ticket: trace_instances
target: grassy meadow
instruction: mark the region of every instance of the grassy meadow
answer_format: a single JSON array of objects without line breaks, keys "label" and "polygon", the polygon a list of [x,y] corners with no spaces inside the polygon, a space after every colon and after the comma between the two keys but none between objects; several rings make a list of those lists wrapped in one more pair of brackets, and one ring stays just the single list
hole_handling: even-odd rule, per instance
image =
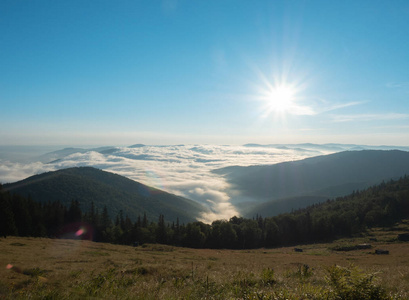
[{"label": "grassy meadow", "polygon": [[[155,244],[134,247],[75,240],[11,237],[0,238],[0,299],[81,299],[85,298],[128,299],[409,299],[409,243],[396,241],[397,234],[408,231],[409,222],[387,229],[376,229],[369,232],[367,236],[351,239],[338,240],[330,244],[299,245],[303,252],[294,252],[294,247],[248,250],[216,250],[180,248]],[[362,244],[360,243],[372,243],[372,249],[346,251],[334,251],[339,246]],[[390,255],[375,255],[375,249],[389,250]]]}]

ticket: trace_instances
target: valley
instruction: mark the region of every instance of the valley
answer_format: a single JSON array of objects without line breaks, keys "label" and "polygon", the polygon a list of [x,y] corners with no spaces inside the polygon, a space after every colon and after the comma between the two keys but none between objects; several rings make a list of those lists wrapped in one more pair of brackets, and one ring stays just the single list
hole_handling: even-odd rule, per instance
[{"label": "valley", "polygon": [[[0,238],[1,263],[4,267],[0,271],[0,297],[7,299],[45,298],[56,299],[86,298],[149,299],[408,299],[407,287],[409,283],[409,264],[408,243],[398,239],[398,235],[409,233],[408,208],[409,179],[406,174],[409,159],[406,151],[361,150],[341,152],[271,165],[233,166],[213,170],[215,175],[224,177],[231,185],[220,190],[253,199],[249,202],[220,201],[225,205],[236,204],[243,215],[214,219],[222,214],[215,210],[218,206],[206,207],[200,202],[169,193],[116,174],[88,166],[73,167],[44,173],[2,186],[1,202],[2,234],[8,238]],[[63,151],[71,159],[77,155],[95,155],[82,150],[76,155],[77,148]],[[205,213],[210,214],[216,211],[211,222],[198,221]],[[118,150],[104,149],[99,155],[111,155]],[[201,163],[213,165],[215,160],[202,158]],[[202,147],[191,150],[206,153]],[[145,145],[137,145],[134,149],[143,149]],[[64,157],[52,164],[64,162]],[[46,213],[54,211],[56,218]],[[145,160],[147,156],[136,156]],[[205,190],[195,190],[199,194]]]},{"label": "valley", "polygon": [[5,1],[0,4],[0,279],[0,300],[134,299],[171,300],[394,300],[409,299],[409,85],[408,0],[380,1],[267,0],[257,1],[188,1],[172,0],[150,1]]}]

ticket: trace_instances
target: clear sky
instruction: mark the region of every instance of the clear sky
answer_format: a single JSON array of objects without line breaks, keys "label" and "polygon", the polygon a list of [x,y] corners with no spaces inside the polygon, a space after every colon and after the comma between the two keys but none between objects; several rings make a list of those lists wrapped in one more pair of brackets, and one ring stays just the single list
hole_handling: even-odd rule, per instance
[{"label": "clear sky", "polygon": [[409,0],[331,1],[176,1],[40,1],[2,0],[0,4],[0,144],[27,145],[41,144],[106,145],[204,143],[227,144],[258,143],[341,143],[409,145]]}]

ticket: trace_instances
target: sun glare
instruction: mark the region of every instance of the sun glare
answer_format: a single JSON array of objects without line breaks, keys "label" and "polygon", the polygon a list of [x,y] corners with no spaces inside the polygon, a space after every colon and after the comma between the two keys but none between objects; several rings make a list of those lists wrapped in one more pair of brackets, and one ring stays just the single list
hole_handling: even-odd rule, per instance
[{"label": "sun glare", "polygon": [[285,122],[289,116],[311,116],[317,114],[312,104],[308,105],[308,97],[305,96],[305,92],[307,84],[305,81],[295,80],[297,78],[290,80],[284,75],[276,75],[271,78],[269,78],[259,70],[258,73],[261,83],[256,86],[257,91],[254,99],[261,102],[260,110],[261,112],[260,117],[264,119],[272,117],[273,121]]},{"label": "sun glare", "polygon": [[270,110],[274,112],[282,113],[286,112],[290,112],[294,104],[293,102],[294,100],[295,93],[294,89],[289,86],[285,85],[281,85],[281,86],[274,87],[271,91],[268,97],[268,105]]}]

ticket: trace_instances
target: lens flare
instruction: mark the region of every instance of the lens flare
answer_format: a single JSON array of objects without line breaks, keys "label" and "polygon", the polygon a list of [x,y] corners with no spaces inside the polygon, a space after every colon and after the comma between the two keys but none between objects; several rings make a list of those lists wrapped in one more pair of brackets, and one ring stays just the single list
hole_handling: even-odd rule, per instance
[{"label": "lens flare", "polygon": [[86,228],[82,227],[77,231],[76,231],[75,235],[78,237],[82,236],[85,232],[86,234]]}]

